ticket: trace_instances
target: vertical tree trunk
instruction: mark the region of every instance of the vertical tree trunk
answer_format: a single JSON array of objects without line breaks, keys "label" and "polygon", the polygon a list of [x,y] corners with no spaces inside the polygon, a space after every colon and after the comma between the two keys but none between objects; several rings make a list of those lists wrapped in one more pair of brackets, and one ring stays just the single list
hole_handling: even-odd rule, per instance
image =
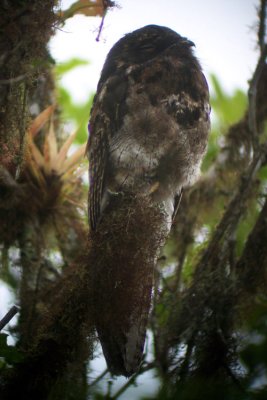
[{"label": "vertical tree trunk", "polygon": [[[47,50],[47,44],[53,33],[55,20],[55,15],[52,8],[56,5],[56,0],[32,1],[29,0],[13,2],[9,0],[1,1],[0,10],[0,83],[1,88],[0,93],[0,155],[1,163],[14,177],[18,177],[20,171],[20,167],[23,162],[23,151],[25,143],[25,134],[27,126],[29,111],[29,105],[34,97],[34,91],[40,89],[35,87],[41,75],[45,81],[49,73],[49,58]],[[42,96],[47,99],[49,94],[44,89]]]}]

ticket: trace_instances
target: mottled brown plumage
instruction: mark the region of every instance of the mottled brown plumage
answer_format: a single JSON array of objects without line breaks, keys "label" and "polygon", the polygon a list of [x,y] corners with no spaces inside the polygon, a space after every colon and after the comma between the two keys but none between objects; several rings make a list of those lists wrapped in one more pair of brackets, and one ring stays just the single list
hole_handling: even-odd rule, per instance
[{"label": "mottled brown plumage", "polygon": [[[210,121],[209,116],[210,111],[208,87],[200,66],[192,51],[193,43],[168,28],[154,25],[150,25],[128,34],[116,43],[108,55],[102,71],[90,118],[88,147],[90,187],[89,192],[89,218],[92,231],[101,225],[100,220],[105,217],[106,210],[111,198],[125,192],[140,196],[149,196],[154,204],[162,207],[166,215],[166,227],[170,228],[176,198],[183,188],[193,183],[198,175],[201,162],[206,149]],[[102,343],[106,357],[112,365],[112,354],[108,354],[110,345]]]}]

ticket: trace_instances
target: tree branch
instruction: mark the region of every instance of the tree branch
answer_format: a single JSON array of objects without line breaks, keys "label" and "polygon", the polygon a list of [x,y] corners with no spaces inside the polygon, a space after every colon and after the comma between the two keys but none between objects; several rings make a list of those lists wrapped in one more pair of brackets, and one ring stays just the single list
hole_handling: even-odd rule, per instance
[{"label": "tree branch", "polygon": [[0,331],[4,328],[17,313],[19,310],[19,308],[18,307],[14,305],[0,321]]},{"label": "tree branch", "polygon": [[258,41],[261,52],[262,54],[264,51],[265,44],[266,38],[266,17],[267,1],[265,0],[261,0],[261,3],[259,13],[259,22],[258,37]]},{"label": "tree branch", "polygon": [[248,114],[249,118],[249,129],[251,133],[254,146],[254,149],[257,144],[257,139],[259,134],[257,124],[256,101],[259,82],[263,71],[266,64],[267,49],[267,45],[265,44],[262,49],[262,52],[258,63],[250,84],[248,95],[249,99],[249,110]]},{"label": "tree branch", "polygon": [[[244,249],[242,255],[236,265],[236,272],[238,281],[236,285],[240,296],[243,300],[246,299],[245,304],[252,298],[247,294],[253,295],[262,287],[266,290],[266,280],[264,277],[266,273],[267,251],[267,198],[264,204],[252,231],[249,235]],[[239,299],[239,304],[241,303],[241,299]]]}]

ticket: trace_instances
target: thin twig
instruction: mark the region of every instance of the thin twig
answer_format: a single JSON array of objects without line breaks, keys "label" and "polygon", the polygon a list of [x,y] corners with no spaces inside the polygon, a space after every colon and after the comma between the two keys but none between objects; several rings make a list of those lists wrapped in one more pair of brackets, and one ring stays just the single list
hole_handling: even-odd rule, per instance
[{"label": "thin twig", "polygon": [[190,365],[190,361],[193,351],[195,344],[196,331],[194,331],[190,339],[187,344],[187,348],[185,356],[180,368],[179,375],[180,378],[186,378],[188,374]]},{"label": "thin twig", "polygon": [[257,139],[258,138],[257,125],[256,112],[257,106],[256,101],[258,85],[260,78],[266,62],[267,50],[267,44],[265,43],[266,35],[266,8],[267,4],[266,0],[261,0],[261,5],[259,13],[259,20],[258,41],[260,49],[260,57],[257,66],[250,83],[248,94],[249,102],[248,117],[249,125],[249,129],[252,135],[254,150],[258,142]]},{"label": "thin twig", "polygon": [[98,42],[100,40],[100,36],[103,29],[104,22],[108,9],[111,8],[115,6],[115,2],[108,0],[103,0],[103,14],[100,25],[99,27],[97,36],[96,41]]},{"label": "thin twig", "polygon": [[127,382],[127,383],[120,388],[111,398],[112,400],[116,400],[117,399],[132,385],[139,376],[148,371],[156,367],[154,362],[151,362],[141,367],[139,371],[133,375],[131,377]]},{"label": "thin twig", "polygon": [[181,285],[181,280],[183,269],[184,263],[186,258],[186,254],[188,249],[188,244],[186,244],[185,243],[184,248],[180,256],[176,268],[175,266],[174,279],[173,290],[176,294],[179,290]]},{"label": "thin twig", "polygon": [[14,305],[0,321],[0,331],[7,325],[14,316],[18,313],[19,309],[18,307]]},{"label": "thin twig", "polygon": [[104,376],[109,372],[108,369],[106,369],[89,385],[90,388],[98,384],[99,380],[100,382]]},{"label": "thin twig", "polygon": [[99,42],[101,33],[103,28],[105,16],[106,16],[107,11],[105,10],[102,17],[101,22],[99,27],[98,32],[96,39],[97,42]]},{"label": "thin twig", "polygon": [[257,143],[258,133],[257,127],[256,110],[256,103],[257,91],[259,82],[261,75],[266,63],[267,49],[267,45],[265,44],[262,50],[261,56],[259,60],[255,71],[251,81],[248,93],[249,101],[248,117],[249,123],[249,129],[252,135],[253,142],[254,148],[255,150],[255,144]]},{"label": "thin twig", "polygon": [[238,378],[235,375],[232,371],[230,367],[227,364],[223,363],[223,366],[227,373],[230,378],[231,378],[233,382],[243,394],[247,393],[245,389],[242,385]]},{"label": "thin twig", "polygon": [[231,238],[231,234],[235,229],[244,210],[244,205],[252,185],[255,176],[265,159],[267,150],[267,143],[264,143],[259,149],[255,155],[253,160],[247,171],[243,177],[241,177],[241,182],[238,190],[236,194],[230,202],[222,219],[218,225],[216,230],[212,238],[208,247],[204,253],[201,259],[197,268],[198,269],[202,270],[201,266],[208,264],[214,253],[218,252],[218,246],[223,237]]}]

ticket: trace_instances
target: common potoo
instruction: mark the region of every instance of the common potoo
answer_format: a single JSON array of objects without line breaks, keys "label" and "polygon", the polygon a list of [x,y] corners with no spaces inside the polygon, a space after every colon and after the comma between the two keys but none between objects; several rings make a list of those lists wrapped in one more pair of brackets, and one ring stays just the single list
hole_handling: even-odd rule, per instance
[{"label": "common potoo", "polygon": [[[155,206],[159,205],[166,214],[166,226],[170,228],[174,211],[176,198],[180,195],[182,188],[192,184],[198,176],[201,162],[206,149],[210,122],[209,117],[210,111],[208,86],[198,61],[192,51],[193,43],[170,29],[162,26],[149,25],[128,34],[118,41],[109,52],[102,71],[92,109],[89,126],[88,154],[89,160],[89,219],[92,232],[101,228],[101,219],[105,219],[105,213],[112,198],[127,192],[140,197],[149,197]],[[99,335],[109,367],[116,373],[120,373],[120,368],[112,367],[112,350],[104,341],[104,333],[99,328]],[[127,358],[127,352],[122,349],[116,351],[125,353],[121,356],[125,375],[130,375],[135,369]],[[134,341],[129,339],[132,347]]]}]

